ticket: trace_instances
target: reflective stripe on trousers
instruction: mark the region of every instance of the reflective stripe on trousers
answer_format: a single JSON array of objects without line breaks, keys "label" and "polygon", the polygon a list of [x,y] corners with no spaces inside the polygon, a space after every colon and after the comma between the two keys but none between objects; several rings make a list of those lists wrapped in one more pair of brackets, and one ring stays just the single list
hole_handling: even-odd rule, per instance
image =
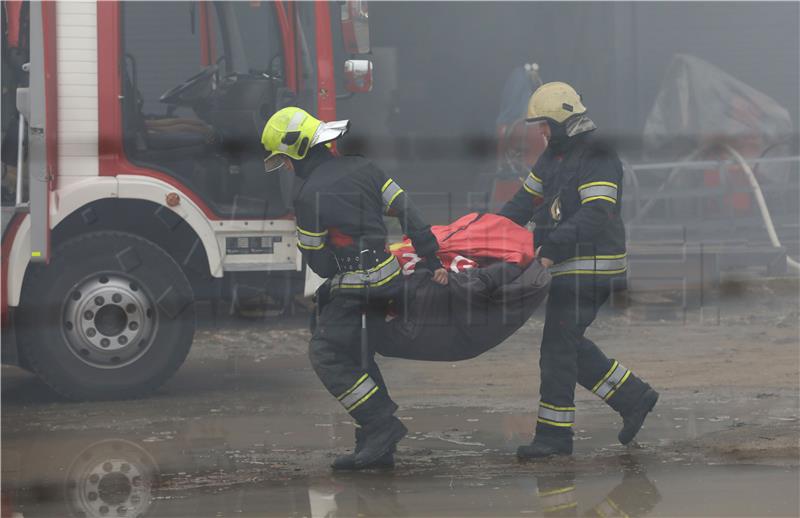
[{"label": "reflective stripe on trousers", "polygon": [[630,370],[623,366],[622,364],[615,360],[609,370],[592,389],[592,392],[607,401],[625,382],[631,374]]},{"label": "reflective stripe on trousers", "polygon": [[379,387],[367,373],[360,377],[353,386],[342,394],[337,398],[348,412],[353,411],[364,403],[374,394],[379,390]]},{"label": "reflective stripe on trousers", "polygon": [[537,422],[558,427],[572,427],[574,423],[575,413],[575,407],[561,407],[549,404],[544,402],[540,402],[539,407]]}]

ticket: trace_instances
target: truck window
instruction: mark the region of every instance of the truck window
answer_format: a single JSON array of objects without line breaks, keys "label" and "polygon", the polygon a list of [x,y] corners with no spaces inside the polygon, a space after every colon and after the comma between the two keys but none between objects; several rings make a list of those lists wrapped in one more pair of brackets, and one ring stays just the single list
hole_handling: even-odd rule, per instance
[{"label": "truck window", "polygon": [[278,72],[282,74],[284,70],[275,70],[276,65],[282,62],[283,52],[279,28],[273,5],[269,2],[252,1],[250,2],[232,2],[230,8],[236,18],[240,32],[247,36],[244,42],[244,53],[249,71],[255,73],[273,73]]},{"label": "truck window", "polygon": [[[156,5],[148,2],[122,2],[123,18],[123,40],[127,61],[125,74],[136,73],[136,88],[140,91],[143,113],[165,115],[168,106],[158,101],[161,94],[195,74],[202,68],[201,62],[199,16],[195,10],[195,28],[191,27],[193,2],[160,2]],[[177,111],[184,115],[192,116],[190,110],[184,110],[179,107]]]},{"label": "truck window", "polygon": [[123,91],[123,123],[126,152],[132,163],[173,176],[204,200],[215,213],[223,217],[259,219],[284,215],[288,210],[288,201],[282,198],[278,179],[264,174],[260,133],[268,117],[275,111],[276,99],[284,85],[280,58],[283,52],[274,6],[271,2],[122,2],[123,53],[120,57]]},{"label": "truck window", "polygon": [[[28,75],[22,68],[23,64],[29,61],[29,33],[28,29],[29,9],[29,2],[25,2],[17,9],[13,9],[11,5],[5,2],[0,7],[0,16],[2,20],[2,44],[0,48],[2,52],[2,92],[0,114],[2,121],[2,177],[2,206],[13,206],[16,202],[19,121],[19,113],[16,108],[17,88],[28,86]],[[23,199],[28,198],[24,192],[27,186],[23,184]],[[4,225],[10,220],[4,212]]]}]

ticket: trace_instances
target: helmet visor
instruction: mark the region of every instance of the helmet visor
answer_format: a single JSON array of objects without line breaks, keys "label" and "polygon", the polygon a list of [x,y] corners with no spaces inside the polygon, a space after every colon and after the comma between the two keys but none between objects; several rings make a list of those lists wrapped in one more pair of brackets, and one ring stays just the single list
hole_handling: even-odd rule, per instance
[{"label": "helmet visor", "polygon": [[350,120],[338,120],[340,121],[325,122],[321,123],[317,131],[314,136],[311,147],[318,144],[332,141],[337,139],[344,135],[349,130]]}]

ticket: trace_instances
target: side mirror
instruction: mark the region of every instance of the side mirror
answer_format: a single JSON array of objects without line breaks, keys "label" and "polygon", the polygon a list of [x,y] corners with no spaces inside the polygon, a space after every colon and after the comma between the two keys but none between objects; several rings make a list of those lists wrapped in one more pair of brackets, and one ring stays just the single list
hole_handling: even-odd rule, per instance
[{"label": "side mirror", "polygon": [[368,5],[367,0],[347,0],[341,4],[341,19],[343,39],[346,52],[350,54],[367,54],[371,51],[369,28]]},{"label": "side mirror", "polygon": [[373,86],[372,73],[373,66],[371,60],[346,60],[344,66],[345,86],[348,92],[355,93],[363,93],[370,92]]}]

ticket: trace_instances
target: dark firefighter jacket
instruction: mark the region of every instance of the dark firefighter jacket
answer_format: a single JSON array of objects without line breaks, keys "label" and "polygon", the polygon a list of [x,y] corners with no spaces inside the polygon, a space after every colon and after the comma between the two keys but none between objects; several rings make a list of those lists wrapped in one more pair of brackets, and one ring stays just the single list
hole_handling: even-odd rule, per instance
[{"label": "dark firefighter jacket", "polygon": [[555,151],[549,146],[539,159],[515,196],[501,209],[500,214],[521,225],[534,220],[537,245],[541,245],[539,256],[551,259],[555,264],[550,269],[552,276],[587,274],[610,276],[624,276],[626,269],[625,231],[621,215],[622,183],[622,166],[615,152],[593,138],[590,132],[570,138],[563,151]]},{"label": "dark firefighter jacket", "polygon": [[[355,156],[334,157],[326,152],[314,154],[311,164],[302,164],[304,170],[301,175],[306,180],[298,192],[294,202],[297,224],[298,245],[309,267],[322,278],[333,279],[333,288],[360,288],[368,284],[372,287],[381,287],[400,275],[400,264],[386,249],[387,231],[383,215],[397,216],[405,234],[411,239],[420,257],[424,258],[427,267],[434,270],[442,265],[436,256],[438,243],[429,226],[400,186],[367,159]],[[359,253],[363,250],[368,250],[362,269]]]}]

